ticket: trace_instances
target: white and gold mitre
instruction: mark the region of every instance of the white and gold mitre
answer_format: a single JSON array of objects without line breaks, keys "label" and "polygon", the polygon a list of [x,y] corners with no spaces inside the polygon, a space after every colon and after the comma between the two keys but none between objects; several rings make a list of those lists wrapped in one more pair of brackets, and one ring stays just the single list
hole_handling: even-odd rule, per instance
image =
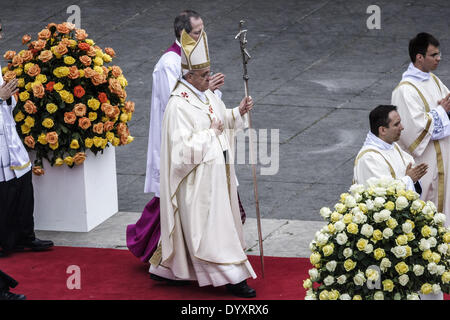
[{"label": "white and gold mitre", "polygon": [[190,71],[202,69],[210,66],[210,62],[209,55],[207,39],[206,33],[202,30],[201,35],[196,42],[185,30],[183,30],[180,37],[181,43],[181,63],[182,69],[188,70]]}]

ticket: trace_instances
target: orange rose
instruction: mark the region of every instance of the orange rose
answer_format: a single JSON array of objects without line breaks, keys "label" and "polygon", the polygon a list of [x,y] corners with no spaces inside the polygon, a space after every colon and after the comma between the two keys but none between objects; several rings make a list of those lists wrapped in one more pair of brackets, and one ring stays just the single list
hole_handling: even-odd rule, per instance
[{"label": "orange rose", "polygon": [[14,51],[8,50],[10,51],[6,51],[3,57],[4,57],[5,60],[12,60],[15,55],[16,55],[16,51]]},{"label": "orange rose", "polygon": [[122,75],[122,69],[118,66],[112,66],[112,75],[117,78],[118,77],[121,75]]},{"label": "orange rose", "polygon": [[38,98],[42,98],[45,94],[45,90],[42,84],[40,83],[35,85],[32,87],[33,93],[33,95]]},{"label": "orange rose", "polygon": [[49,144],[54,144],[58,143],[58,134],[54,131],[50,132],[49,131],[46,135],[46,139]]},{"label": "orange rose", "polygon": [[64,122],[68,124],[74,124],[77,118],[74,112],[65,112],[64,115]]},{"label": "orange rose", "polygon": [[67,53],[68,51],[67,46],[63,43],[59,43],[56,48],[56,52],[60,55],[62,56],[63,55]]},{"label": "orange rose", "polygon": [[47,40],[51,37],[51,33],[50,30],[46,29],[43,29],[42,31],[38,33],[38,38],[41,39]]},{"label": "orange rose", "polygon": [[113,49],[109,47],[105,48],[106,55],[107,54],[113,58],[115,56],[115,52],[114,49]]},{"label": "orange rose", "polygon": [[30,100],[27,100],[24,105],[24,110],[29,114],[33,114],[37,112],[37,108],[35,104]]},{"label": "orange rose", "polygon": [[96,56],[96,52],[95,48],[91,46],[87,52],[87,55],[91,57],[95,57]]},{"label": "orange rose", "polygon": [[104,129],[103,123],[98,123],[94,125],[93,128],[93,132],[98,134],[102,134],[103,133],[103,129]]},{"label": "orange rose", "polygon": [[123,123],[119,123],[117,126],[117,134],[118,132],[119,136],[123,136],[123,135],[127,134],[128,130],[127,125]]},{"label": "orange rose", "polygon": [[26,44],[27,43],[31,40],[31,36],[27,34],[23,36],[22,39],[22,44]]},{"label": "orange rose", "polygon": [[50,23],[46,26],[48,27],[46,28],[50,30],[52,28],[50,27],[55,27],[56,29],[57,24],[55,23]]},{"label": "orange rose", "polygon": [[79,49],[85,51],[89,51],[90,49],[90,45],[86,43],[82,42],[83,43],[79,43],[78,46]]},{"label": "orange rose", "polygon": [[40,65],[34,64],[33,63],[33,67],[32,65],[27,71],[27,73],[30,77],[34,77],[40,74],[41,70],[39,66]]},{"label": "orange rose", "polygon": [[82,103],[79,103],[74,106],[73,111],[74,112],[76,116],[81,117],[85,116],[87,108],[85,107],[87,106]]},{"label": "orange rose", "polygon": [[7,71],[3,77],[4,81],[7,82],[8,82],[16,78],[16,73],[13,71]]},{"label": "orange rose", "polygon": [[116,95],[121,99],[126,99],[127,95],[125,90],[121,89],[123,90],[121,90],[118,92],[116,92]]},{"label": "orange rose", "polygon": [[109,78],[109,87],[110,91],[117,94],[121,91],[122,91],[122,87],[119,81],[116,79],[111,78],[110,80]]},{"label": "orange rose", "polygon": [[68,77],[71,79],[77,79],[79,77],[80,73],[77,67],[76,66],[73,66],[69,67],[69,73]]},{"label": "orange rose", "polygon": [[82,41],[86,39],[88,35],[84,29],[77,29],[75,33],[75,35],[77,39],[77,40]]},{"label": "orange rose", "polygon": [[33,166],[33,169],[32,170],[35,175],[40,176],[44,174],[45,173],[44,169],[40,166]]},{"label": "orange rose", "polygon": [[120,141],[122,145],[128,144],[127,143],[127,142],[129,134],[125,134],[121,136],[120,137]]},{"label": "orange rose", "polygon": [[29,50],[25,50],[21,55],[22,58],[24,62],[28,62],[33,59],[33,53]]},{"label": "orange rose", "polygon": [[113,107],[107,110],[108,113],[105,112],[105,113],[109,118],[113,119],[117,117],[120,113],[120,109],[116,106],[111,106]]},{"label": "orange rose", "polygon": [[94,85],[97,86],[99,85],[107,82],[106,80],[106,76],[103,75],[98,73],[95,73],[94,76],[91,77],[91,80]]},{"label": "orange rose", "polygon": [[49,50],[43,50],[45,51],[41,51],[39,57],[38,55],[38,59],[45,63],[46,62],[47,62],[53,58],[53,53]]},{"label": "orange rose", "polygon": [[83,152],[79,152],[77,153],[73,156],[73,160],[76,165],[80,165],[84,162],[86,158],[86,154]]},{"label": "orange rose", "polygon": [[91,121],[87,117],[83,117],[79,119],[78,122],[79,127],[83,129],[84,130],[88,129],[91,125]]},{"label": "orange rose", "polygon": [[90,57],[86,55],[84,55],[79,58],[79,59],[81,63],[87,67],[91,65],[92,61]]},{"label": "orange rose", "polygon": [[69,27],[64,23],[60,24],[59,23],[56,27],[57,31],[60,33],[64,34],[68,34],[70,31]]},{"label": "orange rose", "polygon": [[104,66],[102,66],[103,73],[106,77],[107,76],[109,71],[108,68],[107,68]]},{"label": "orange rose", "polygon": [[12,59],[12,64],[15,68],[16,67],[20,65],[23,64],[23,58],[18,55],[15,55]]},{"label": "orange rose", "polygon": [[60,43],[61,43],[67,47],[71,46],[70,45],[70,40],[66,38],[62,38],[64,39],[61,39]]},{"label": "orange rose", "polygon": [[85,76],[86,78],[90,78],[94,76],[96,73],[92,68],[88,67],[84,69]]},{"label": "orange rose", "polygon": [[135,108],[135,103],[131,101],[126,101],[124,105],[124,108],[126,112],[134,112]]},{"label": "orange rose", "polygon": [[47,41],[42,39],[39,40],[35,41],[32,42],[32,44],[34,49],[38,51],[42,50],[46,45]]},{"label": "orange rose", "polygon": [[104,131],[111,131],[114,127],[114,122],[110,121],[108,121],[104,123]]},{"label": "orange rose", "polygon": [[33,136],[26,136],[24,140],[24,143],[29,147],[33,149],[34,149],[35,144],[35,140],[34,140]]}]

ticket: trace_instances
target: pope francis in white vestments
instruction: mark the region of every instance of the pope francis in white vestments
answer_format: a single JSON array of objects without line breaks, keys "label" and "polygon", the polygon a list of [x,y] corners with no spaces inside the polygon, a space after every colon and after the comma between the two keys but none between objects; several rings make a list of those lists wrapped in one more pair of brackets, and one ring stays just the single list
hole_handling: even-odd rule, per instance
[{"label": "pope francis in white vestments", "polygon": [[[164,114],[161,145],[161,173],[160,180],[161,236],[160,247],[152,258],[150,272],[164,278],[176,280],[196,280],[200,286],[211,285],[215,286],[236,285],[256,276],[245,254],[245,244],[237,196],[235,172],[233,164],[225,163],[225,153],[232,160],[235,129],[243,129],[246,125],[241,115],[252,109],[245,97],[240,106],[233,109],[227,109],[221,100],[205,86],[204,92],[186,80],[181,78],[173,91]],[[196,42],[183,30],[181,38],[181,63],[185,74],[190,73],[194,79],[208,78],[210,64],[206,34],[203,30],[200,37]],[[222,129],[218,132],[212,128],[212,124],[221,121]],[[206,70],[203,76],[197,72]]]}]

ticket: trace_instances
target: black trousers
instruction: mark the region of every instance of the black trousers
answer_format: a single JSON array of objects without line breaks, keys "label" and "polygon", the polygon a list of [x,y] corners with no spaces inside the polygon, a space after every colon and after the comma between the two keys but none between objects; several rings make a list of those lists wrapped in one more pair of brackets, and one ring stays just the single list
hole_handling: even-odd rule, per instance
[{"label": "black trousers", "polygon": [[0,182],[0,245],[4,251],[8,251],[12,249],[19,243],[35,240],[33,211],[34,209],[34,198],[32,180],[32,174],[31,171],[19,178],[15,178],[8,181]]},{"label": "black trousers", "polygon": [[14,288],[17,286],[18,282],[8,275],[2,271],[0,269],[0,291],[3,290],[7,290],[10,288]]}]

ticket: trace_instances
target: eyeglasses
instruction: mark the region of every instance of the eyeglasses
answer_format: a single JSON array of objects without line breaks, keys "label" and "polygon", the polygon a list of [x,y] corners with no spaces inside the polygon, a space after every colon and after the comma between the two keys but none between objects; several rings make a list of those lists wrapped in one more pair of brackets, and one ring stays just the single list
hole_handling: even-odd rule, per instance
[{"label": "eyeglasses", "polygon": [[213,73],[215,72],[211,71],[205,75],[201,75],[197,73],[193,72],[191,72],[192,75],[196,75],[201,78],[205,79],[209,77],[210,78],[215,74]]},{"label": "eyeglasses", "polygon": [[437,52],[439,53],[435,53],[428,56],[432,58],[434,59],[441,58],[442,58],[442,54],[441,52]]}]

